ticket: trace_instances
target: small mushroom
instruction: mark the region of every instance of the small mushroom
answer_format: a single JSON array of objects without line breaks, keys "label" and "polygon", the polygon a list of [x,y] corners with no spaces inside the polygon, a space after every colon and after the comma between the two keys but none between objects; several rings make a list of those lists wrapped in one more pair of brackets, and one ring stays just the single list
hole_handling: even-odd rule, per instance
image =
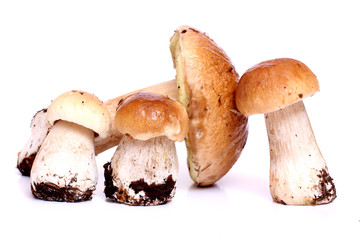
[{"label": "small mushroom", "polygon": [[236,102],[238,110],[246,116],[254,114],[265,114],[265,120],[268,136],[270,152],[270,190],[272,197],[275,202],[292,205],[313,205],[331,203],[336,197],[335,186],[329,174],[327,166],[318,146],[304,105],[302,100],[306,97],[314,95],[319,89],[319,84],[317,78],[305,64],[294,59],[282,58],[262,62],[247,70],[243,75],[240,80],[236,94]]},{"label": "small mushroom", "polygon": [[49,123],[53,126],[41,146],[36,156],[30,173],[31,189],[34,196],[40,199],[52,201],[58,201],[75,202],[92,199],[92,193],[96,187],[98,175],[95,159],[94,144],[94,136],[106,137],[110,129],[111,119],[108,111],[97,97],[89,93],[77,91],[71,91],[63,94],[56,98],[50,105],[47,112],[46,117]]},{"label": "small mushroom", "polygon": [[104,165],[105,171],[105,195],[114,201],[131,205],[143,205],[143,206],[164,204],[173,198],[175,193],[178,170],[178,162],[175,145],[174,141],[182,141],[188,129],[188,117],[186,112],[179,103],[162,95],[149,92],[139,92],[124,99],[119,103],[115,117],[114,124],[118,131],[128,136],[122,137],[118,146],[110,162]]},{"label": "small mushroom", "polygon": [[104,104],[107,108],[109,110],[112,121],[112,125],[109,136],[105,138],[101,138],[97,137],[95,139],[95,153],[98,154],[118,145],[119,141],[123,136],[116,128],[114,122],[116,111],[119,101],[120,101],[130,95],[132,95],[138,92],[145,91],[152,92],[160,94],[167,96],[172,99],[177,99],[178,93],[177,95],[176,80],[171,80],[169,81],[163,82],[150,86],[140,89],[134,91],[117,97],[106,101],[105,100]]},{"label": "small mushroom", "polygon": [[246,143],[248,132],[247,118],[236,111],[235,96],[237,85],[239,80],[239,76],[226,53],[206,34],[187,26],[180,26],[175,32],[170,43],[170,48],[176,72],[179,102],[184,106],[187,111],[189,118],[189,130],[185,139],[187,150],[187,160],[190,176],[197,186],[208,186],[213,184],[222,178],[231,168],[238,159]]}]

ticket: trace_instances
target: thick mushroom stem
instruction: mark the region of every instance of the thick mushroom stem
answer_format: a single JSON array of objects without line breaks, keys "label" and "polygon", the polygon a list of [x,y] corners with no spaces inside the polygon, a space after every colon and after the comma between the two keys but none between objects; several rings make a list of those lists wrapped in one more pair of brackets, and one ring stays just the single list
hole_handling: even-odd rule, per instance
[{"label": "thick mushroom stem", "polygon": [[77,202],[91,199],[92,193],[96,187],[98,174],[95,160],[94,143],[94,131],[77,124],[61,120],[57,121],[44,141],[34,161],[30,176],[31,180],[31,187],[33,195],[37,198],[52,201],[56,201]]},{"label": "thick mushroom stem", "polygon": [[326,163],[319,149],[303,102],[301,101],[277,111],[271,113],[265,114],[265,120],[267,129],[270,151],[270,189],[272,197],[275,202],[291,205],[313,205],[329,203],[336,198],[336,193],[335,186],[328,172]]},{"label": "thick mushroom stem", "polygon": [[129,137],[122,137],[111,162],[104,164],[105,172],[105,195],[114,201],[131,205],[139,205],[146,206],[163,204],[169,201],[173,198],[175,193],[178,170],[178,161],[176,153],[175,143],[164,136],[149,139],[145,141],[133,139]]}]

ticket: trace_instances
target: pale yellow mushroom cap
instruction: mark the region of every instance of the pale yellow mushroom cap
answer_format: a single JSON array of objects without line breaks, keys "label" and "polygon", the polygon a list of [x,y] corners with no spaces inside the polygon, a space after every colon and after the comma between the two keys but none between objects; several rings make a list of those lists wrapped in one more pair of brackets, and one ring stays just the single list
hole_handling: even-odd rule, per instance
[{"label": "pale yellow mushroom cap", "polygon": [[100,100],[94,95],[86,92],[73,90],[62,94],[53,101],[48,108],[47,115],[47,119],[52,126],[58,120],[63,120],[75,123],[79,125],[83,126],[92,130],[96,133],[102,138],[106,137],[109,133],[111,125],[111,121],[110,114],[107,109],[104,105],[102,101]]}]

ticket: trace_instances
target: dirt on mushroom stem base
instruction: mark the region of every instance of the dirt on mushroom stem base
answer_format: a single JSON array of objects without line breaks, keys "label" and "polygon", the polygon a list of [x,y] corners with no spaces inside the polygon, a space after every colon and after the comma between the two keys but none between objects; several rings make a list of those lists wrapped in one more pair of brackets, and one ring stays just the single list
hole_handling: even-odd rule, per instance
[{"label": "dirt on mushroom stem base", "polygon": [[37,198],[43,200],[49,201],[70,202],[77,202],[91,200],[92,198],[92,194],[95,189],[96,188],[90,189],[89,189],[84,192],[77,188],[71,187],[73,186],[60,187],[52,183],[48,182],[41,182],[43,183],[38,183],[31,187],[32,194]]},{"label": "dirt on mushroom stem base", "polygon": [[117,202],[124,203],[130,205],[146,206],[153,205],[159,205],[167,203],[171,198],[171,194],[175,187],[176,182],[174,180],[171,175],[166,179],[164,179],[164,184],[154,184],[156,183],[149,184],[144,181],[144,179],[139,179],[138,181],[134,181],[130,183],[129,188],[133,190],[136,194],[143,191],[144,197],[137,200],[134,199],[130,196],[125,188],[119,188],[113,185],[113,181],[112,170],[110,162],[104,164],[104,169],[105,185],[104,192],[107,198],[111,199],[112,201]]},{"label": "dirt on mushroom stem base", "polygon": [[274,201],[284,204],[293,205],[314,205],[330,203],[336,198],[336,193],[335,186],[328,172],[326,163],[319,149],[303,102],[300,101],[296,103],[277,111],[265,114],[265,119],[268,136],[270,152],[270,191]]}]

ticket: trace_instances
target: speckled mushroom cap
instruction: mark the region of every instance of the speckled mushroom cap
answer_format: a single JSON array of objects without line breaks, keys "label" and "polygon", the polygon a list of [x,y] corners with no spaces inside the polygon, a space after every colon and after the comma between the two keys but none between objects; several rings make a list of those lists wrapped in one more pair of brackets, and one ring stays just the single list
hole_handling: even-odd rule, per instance
[{"label": "speckled mushroom cap", "polygon": [[123,134],[127,134],[136,139],[141,140],[147,140],[154,137],[165,136],[174,141],[181,141],[184,139],[188,129],[188,116],[186,111],[180,103],[160,94],[149,92],[138,92],[138,93],[131,95],[120,101],[118,105],[114,123],[116,128]]},{"label": "speckled mushroom cap", "polygon": [[176,72],[179,102],[186,108],[189,118],[189,130],[185,140],[186,144],[188,157],[187,159],[190,175],[194,182],[199,186],[208,186],[213,184],[224,176],[230,169],[238,159],[246,143],[248,132],[248,119],[235,111],[236,107],[235,102],[235,93],[239,79],[239,76],[229,57],[221,47],[214,42],[207,34],[189,26],[180,26],[175,32],[170,41],[170,47]]},{"label": "speckled mushroom cap", "polygon": [[70,122],[72,122],[90,129],[97,133],[101,138],[105,138],[109,133],[111,125],[111,120],[110,115],[107,109],[99,99],[94,95],[86,92],[73,90],[62,94],[53,101],[48,108],[47,115],[47,119],[51,125],[54,125],[55,121],[60,120],[64,120]]},{"label": "speckled mushroom cap", "polygon": [[248,69],[242,76],[237,87],[236,98],[236,104],[239,111],[246,116],[257,114],[269,113],[280,109],[295,103],[306,97],[314,95],[319,89],[319,84],[317,78],[309,68],[303,63],[297,60],[288,58],[280,58],[262,62]]}]

